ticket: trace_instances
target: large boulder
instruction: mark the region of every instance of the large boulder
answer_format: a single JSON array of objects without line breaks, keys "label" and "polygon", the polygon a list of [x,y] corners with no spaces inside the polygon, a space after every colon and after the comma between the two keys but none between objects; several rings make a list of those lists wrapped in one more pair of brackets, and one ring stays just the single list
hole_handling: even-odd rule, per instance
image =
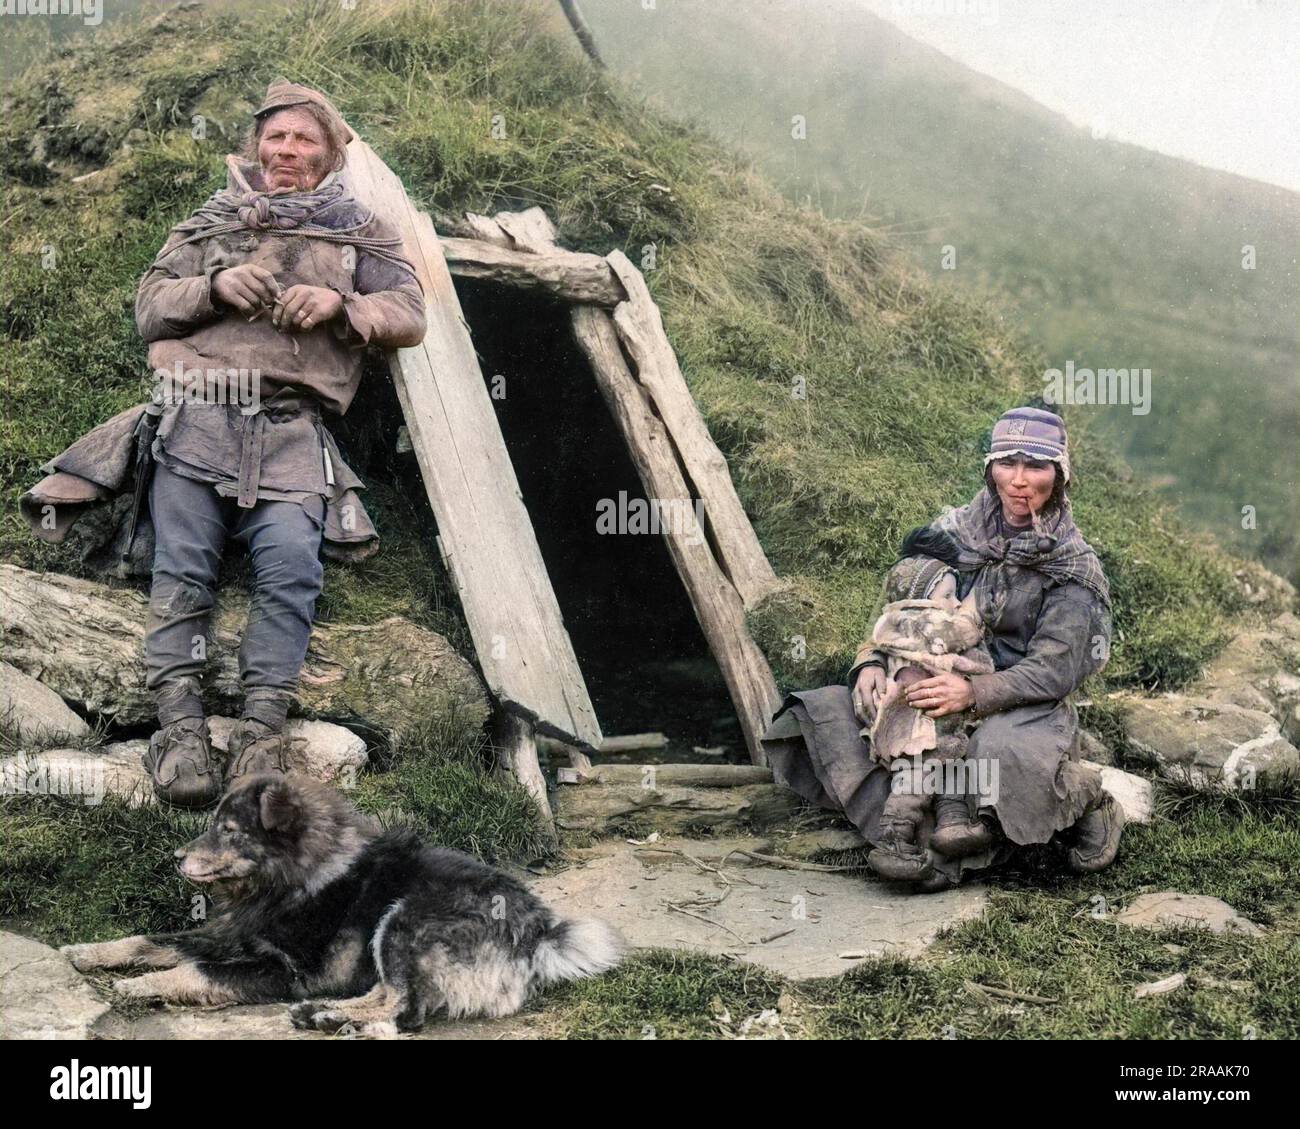
[{"label": "large boulder", "polygon": [[1276,783],[1295,779],[1300,771],[1300,752],[1282,736],[1277,720],[1267,713],[1212,699],[1169,695],[1155,698],[1123,697],[1117,699],[1122,709],[1128,737],[1128,752],[1151,764],[1164,778],[1198,787],[1249,790],[1265,782]]},{"label": "large boulder", "polygon": [[142,763],[142,755],[149,745],[145,739],[110,744],[99,748],[57,748],[21,753],[0,760],[0,793],[54,795],[80,798],[87,806],[101,803],[108,796],[120,796],[132,807],[156,802],[151,780]]},{"label": "large boulder", "polygon": [[1266,627],[1242,632],[1207,667],[1201,679],[1189,689],[1191,694],[1267,713],[1279,723],[1283,736],[1294,745],[1300,744],[1300,618],[1289,612],[1275,618]]},{"label": "large boulder", "polygon": [[[0,584],[7,598],[0,603],[3,658],[68,701],[122,724],[147,723],[156,718],[151,694],[146,690],[143,647],[148,598],[136,591],[56,574],[42,574],[0,563]],[[490,713],[486,693],[476,673],[445,638],[398,616],[373,625],[316,624],[298,687],[302,713],[308,717],[350,723],[397,741],[417,720],[454,711],[467,727],[482,726]],[[210,714],[238,714],[241,706],[238,653],[249,605],[245,594],[227,589],[220,594],[213,618],[204,691],[205,704]]]},{"label": "large boulder", "polygon": [[97,1020],[110,1010],[110,1005],[101,999],[61,953],[37,941],[0,930],[0,1040],[21,1040],[86,1039]]},{"label": "large boulder", "polygon": [[1154,810],[1154,797],[1152,783],[1143,777],[1106,765],[1087,761],[1101,773],[1103,789],[1113,796],[1124,812],[1127,824],[1151,823]]},{"label": "large boulder", "polygon": [[84,720],[71,710],[59,695],[38,680],[5,662],[0,662],[0,724],[20,739],[35,742],[42,742],[83,736],[89,733],[89,727]]}]

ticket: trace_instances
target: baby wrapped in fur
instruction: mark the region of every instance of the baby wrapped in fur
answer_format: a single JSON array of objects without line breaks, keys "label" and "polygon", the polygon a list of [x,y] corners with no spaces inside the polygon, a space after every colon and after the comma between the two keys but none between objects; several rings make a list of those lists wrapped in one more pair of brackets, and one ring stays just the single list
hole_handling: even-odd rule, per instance
[{"label": "baby wrapped in fur", "polygon": [[906,703],[907,687],[941,672],[969,674],[992,672],[993,664],[983,641],[983,626],[972,597],[957,600],[957,573],[931,558],[911,557],[899,561],[886,576],[886,604],[872,632],[876,661],[884,660],[885,688],[872,722],[861,734],[869,739],[873,756],[890,766],[894,773],[891,790],[881,815],[881,837],[869,860],[874,870],[886,877],[913,880],[929,870],[924,851],[917,844],[918,830],[934,799],[927,784],[936,774],[926,766],[930,761],[958,761],[966,754],[968,721],[962,713],[932,719]]}]

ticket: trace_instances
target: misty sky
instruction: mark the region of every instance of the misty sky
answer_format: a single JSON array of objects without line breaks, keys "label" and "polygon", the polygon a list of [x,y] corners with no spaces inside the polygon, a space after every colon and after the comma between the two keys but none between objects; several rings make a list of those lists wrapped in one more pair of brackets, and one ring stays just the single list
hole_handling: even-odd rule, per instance
[{"label": "misty sky", "polygon": [[1019,89],[1045,105],[1102,134],[1300,191],[1300,0],[856,0],[904,31],[979,71]]}]

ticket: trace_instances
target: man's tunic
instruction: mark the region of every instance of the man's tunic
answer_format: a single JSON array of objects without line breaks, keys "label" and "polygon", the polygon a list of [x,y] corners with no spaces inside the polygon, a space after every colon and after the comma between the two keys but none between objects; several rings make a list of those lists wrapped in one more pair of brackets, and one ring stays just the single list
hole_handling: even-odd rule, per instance
[{"label": "man's tunic", "polygon": [[[327,500],[323,555],[344,560],[363,559],[377,549],[378,537],[356,491],[365,486],[342,458],[327,424],[347,412],[359,388],[364,347],[371,344],[392,348],[419,344],[425,333],[424,297],[413,267],[401,254],[379,255],[348,238],[396,238],[396,229],[346,193],[310,216],[311,225],[342,231],[336,239],[317,238],[267,226],[254,207],[240,212],[248,227],[185,241],[192,235],[178,224],[141,281],[136,300],[136,320],[156,382],[162,373],[163,410],[152,449],[154,458],[176,473],[213,484],[217,492],[249,508],[259,499],[299,502],[318,494]],[[48,476],[21,498],[22,510],[36,536],[59,542],[84,511],[128,489],[135,431],[146,404],[115,415],[41,467]],[[252,319],[213,295],[213,275],[248,262],[263,266],[274,275],[282,293],[297,284],[328,287],[342,294],[343,310],[334,319],[306,330],[276,330],[268,308]],[[266,191],[258,165],[229,157],[228,191],[242,194]],[[338,174],[330,172],[315,191],[336,183]]]},{"label": "man's tunic", "polygon": [[[154,446],[154,457],[179,474],[214,483],[218,492],[250,507],[258,498],[297,501],[315,493],[332,500],[343,478],[355,478],[339,458],[321,418],[341,417],[350,407],[361,377],[361,352],[368,343],[391,347],[418,344],[425,329],[423,294],[414,273],[349,244],[328,242],[291,232],[249,230],[206,238],[171,249],[182,237],[174,232],[140,283],[136,304],[137,327],[149,347],[150,369],[173,378],[173,385],[193,389],[190,380],[208,381],[208,371],[225,378],[227,404],[184,399],[165,406]],[[212,281],[218,270],[252,262],[272,272],[283,292],[298,284],[328,287],[343,295],[343,313],[328,323],[293,332],[275,329],[268,310],[253,320],[213,296]],[[348,196],[312,221],[332,226],[351,225],[362,209]],[[256,383],[265,412],[250,412],[236,400]],[[391,225],[375,216],[357,234],[384,237],[395,234]],[[260,187],[259,170],[247,164],[239,171],[252,188]],[[331,172],[317,188],[327,187],[338,175]],[[232,168],[230,190],[241,189]]]}]

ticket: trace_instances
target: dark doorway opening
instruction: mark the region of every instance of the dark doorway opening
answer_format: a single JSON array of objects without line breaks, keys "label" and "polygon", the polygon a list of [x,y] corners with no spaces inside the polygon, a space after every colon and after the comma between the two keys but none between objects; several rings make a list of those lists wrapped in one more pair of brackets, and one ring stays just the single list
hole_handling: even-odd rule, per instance
[{"label": "dark doorway opening", "polygon": [[693,747],[727,746],[730,760],[749,761],[730,695],[660,533],[601,533],[597,526],[598,504],[646,498],[640,479],[585,359],[573,338],[567,304],[500,285],[457,280],[457,290],[537,539],[602,730],[608,735],[658,731],[670,737],[668,760],[694,760]]}]

